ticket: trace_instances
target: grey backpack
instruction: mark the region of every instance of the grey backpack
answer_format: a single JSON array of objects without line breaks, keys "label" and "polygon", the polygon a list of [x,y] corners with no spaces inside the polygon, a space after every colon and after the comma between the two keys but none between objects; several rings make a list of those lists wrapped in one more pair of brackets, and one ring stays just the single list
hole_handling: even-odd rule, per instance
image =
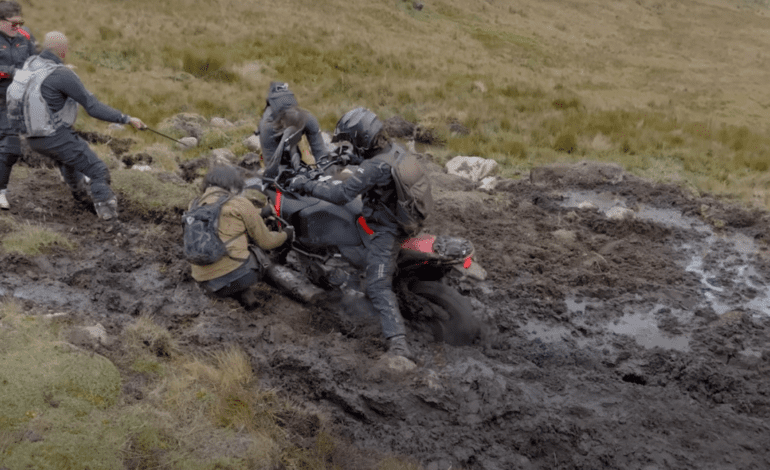
[{"label": "grey backpack", "polygon": [[394,215],[397,221],[407,234],[414,235],[421,229],[425,221],[433,211],[434,207],[430,182],[424,169],[418,160],[416,155],[394,146],[393,150],[387,154],[374,158],[384,161],[390,165],[398,200]]},{"label": "grey backpack", "polygon": [[16,70],[13,80],[6,92],[7,112],[11,126],[24,136],[38,137],[51,135],[61,127],[71,127],[77,118],[78,104],[69,96],[65,101],[64,107],[56,113],[52,113],[42,95],[41,88],[42,84],[51,73],[66,66],[38,56],[31,56],[25,62],[23,67]]}]

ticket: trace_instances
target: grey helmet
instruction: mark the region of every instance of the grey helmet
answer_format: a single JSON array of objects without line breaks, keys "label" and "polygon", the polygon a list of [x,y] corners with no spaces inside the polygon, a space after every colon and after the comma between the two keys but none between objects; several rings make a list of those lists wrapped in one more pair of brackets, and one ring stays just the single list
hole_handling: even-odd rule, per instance
[{"label": "grey helmet", "polygon": [[337,124],[332,138],[332,142],[348,141],[352,144],[356,153],[361,157],[365,157],[368,152],[371,148],[377,135],[383,129],[383,124],[373,112],[363,107],[359,107],[348,112],[340,118]]},{"label": "grey helmet", "polygon": [[276,115],[283,110],[298,104],[295,96],[293,92],[289,90],[288,84],[283,82],[271,82],[269,88],[267,99],[268,105],[272,108],[274,115]]}]

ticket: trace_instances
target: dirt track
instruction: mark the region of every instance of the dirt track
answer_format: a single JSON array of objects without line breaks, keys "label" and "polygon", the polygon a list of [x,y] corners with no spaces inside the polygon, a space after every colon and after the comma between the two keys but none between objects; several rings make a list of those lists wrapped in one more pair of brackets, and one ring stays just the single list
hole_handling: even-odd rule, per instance
[{"label": "dirt track", "polygon": [[[0,294],[50,312],[68,311],[85,324],[102,323],[113,336],[140,314],[152,314],[190,348],[217,348],[235,342],[248,351],[265,386],[275,387],[328,418],[337,432],[357,446],[412,456],[429,469],[770,469],[770,384],[767,379],[770,357],[770,265],[766,243],[769,214],[748,212],[708,197],[696,198],[676,188],[643,182],[610,166],[589,163],[536,169],[528,179],[504,181],[495,193],[473,192],[472,185],[438,171],[433,173],[439,212],[429,231],[468,237],[477,248],[478,260],[491,275],[486,283],[460,285],[490,330],[487,346],[457,348],[431,343],[425,334],[413,333],[410,339],[419,357],[414,372],[396,372],[379,359],[384,348],[375,319],[346,305],[306,308],[266,286],[263,307],[246,313],[235,301],[211,301],[194,285],[180,256],[178,216],[170,213],[160,224],[139,220],[127,206],[120,209],[124,227],[119,233],[105,233],[92,212],[75,204],[53,170],[33,168],[28,179],[11,179],[13,209],[0,215],[0,232],[10,230],[4,220],[33,221],[68,233],[82,248],[35,258],[3,253]],[[608,217],[621,206],[635,214],[623,220]],[[298,427],[297,436],[313,437]]]}]

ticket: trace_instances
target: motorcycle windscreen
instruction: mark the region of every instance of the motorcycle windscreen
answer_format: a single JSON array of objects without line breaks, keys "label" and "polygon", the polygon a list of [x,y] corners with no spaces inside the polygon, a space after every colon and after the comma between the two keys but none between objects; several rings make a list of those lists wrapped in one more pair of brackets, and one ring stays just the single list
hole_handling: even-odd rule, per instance
[{"label": "motorcycle windscreen", "polygon": [[357,221],[362,209],[362,203],[360,197],[344,205],[338,205],[323,201],[303,209],[298,214],[300,242],[309,246],[356,246],[362,243]]}]

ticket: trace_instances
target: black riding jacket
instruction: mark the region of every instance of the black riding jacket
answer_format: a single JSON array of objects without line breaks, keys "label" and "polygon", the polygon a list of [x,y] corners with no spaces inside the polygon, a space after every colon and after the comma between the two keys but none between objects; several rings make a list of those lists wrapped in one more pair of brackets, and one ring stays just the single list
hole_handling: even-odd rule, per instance
[{"label": "black riding jacket", "polygon": [[[269,105],[265,110],[259,124],[259,134],[263,157],[266,161],[273,156],[280,143],[284,129],[278,128],[272,108]],[[309,115],[304,127],[304,135],[307,137],[311,152],[317,160],[328,154],[328,150],[322,136],[319,123],[314,116]]]},{"label": "black riding jacket", "polygon": [[[60,68],[51,73],[43,82],[41,86],[41,94],[53,114],[63,108],[68,96],[81,105],[90,116],[103,121],[125,124],[129,122],[129,117],[117,110],[101,102],[91,93],[86,89],[79,78],[73,71],[66,68]],[[39,57],[61,63],[61,59],[48,49],[41,53]]]},{"label": "black riding jacket", "polygon": [[[394,216],[398,199],[390,165],[383,161],[376,159],[377,155],[371,158],[363,161],[349,178],[344,181],[311,181],[306,184],[305,189],[311,196],[336,204],[344,204],[361,195],[364,206],[362,212],[367,222],[392,227],[400,227]],[[391,144],[391,146],[379,154],[380,155],[396,151],[406,152],[396,144]]]}]

